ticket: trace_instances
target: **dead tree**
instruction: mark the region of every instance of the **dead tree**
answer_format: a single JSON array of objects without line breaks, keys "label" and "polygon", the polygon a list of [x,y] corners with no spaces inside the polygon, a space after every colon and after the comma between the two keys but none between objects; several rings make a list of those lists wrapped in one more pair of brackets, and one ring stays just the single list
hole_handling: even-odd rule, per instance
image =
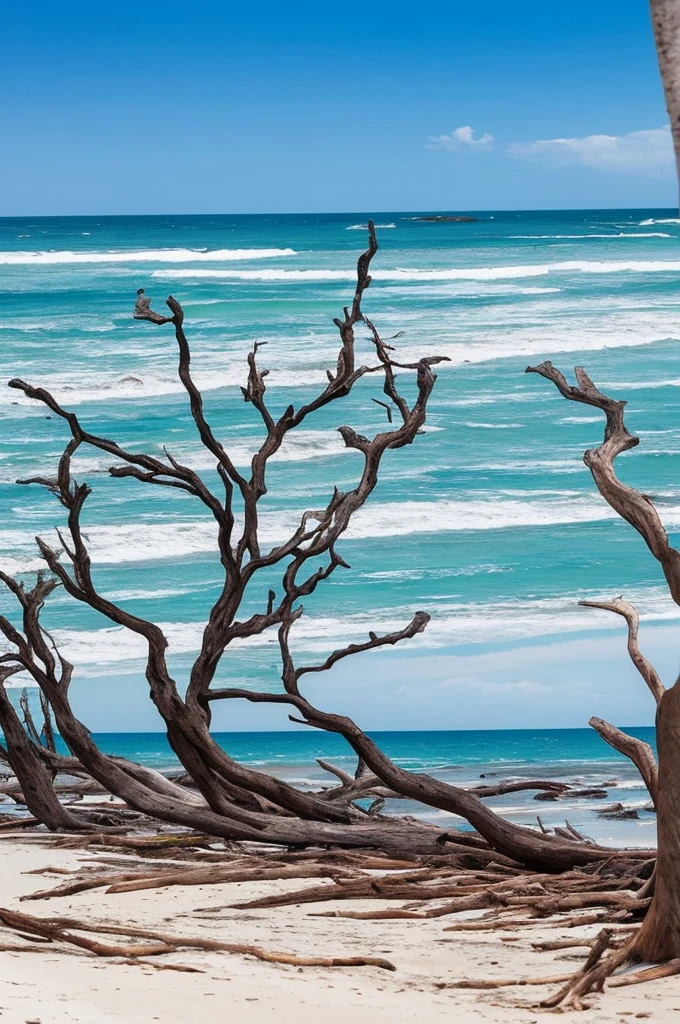
[{"label": "dead tree", "polygon": [[[632,660],[656,701],[656,732],[658,772],[649,746],[596,718],[590,722],[608,743],[632,759],[641,772],[657,809],[658,851],[652,904],[641,928],[626,952],[629,958],[649,963],[680,958],[680,680],[668,689],[664,687],[655,669],[641,653],[638,646],[638,614],[632,606],[619,598],[609,602],[581,602],[622,615],[628,626],[628,649]],[[602,410],[605,418],[604,438],[601,446],[585,451],[584,460],[600,493],[612,509],[635,528],[661,567],[673,600],[680,605],[680,553],[671,545],[652,498],[618,479],[614,464],[617,456],[639,445],[639,438],[630,434],[624,422],[625,401],[615,400],[599,391],[583,368],[575,368],[576,385],[572,385],[549,361],[526,369],[551,381],[564,398]]]},{"label": "dead tree", "polygon": [[650,7],[659,67],[664,90],[665,100],[670,122],[676,165],[680,170],[680,8],[675,0],[650,0]]},{"label": "dead tree", "polygon": [[[410,639],[425,629],[430,616],[419,610],[404,628],[345,646],[317,664],[296,665],[290,645],[291,630],[304,611],[302,601],[339,570],[349,569],[337,546],[353,515],[365,504],[376,486],[384,453],[412,444],[425,422],[439,357],[425,357],[412,364],[401,362],[362,309],[362,299],[371,282],[370,265],[378,247],[373,224],[369,225],[369,247],[358,259],[356,290],[351,304],[335,322],[340,340],[337,362],[323,390],[297,409],[291,404],[277,418],[268,405],[264,370],[259,365],[257,344],[249,354],[247,381],[241,392],[260,418],[265,436],[246,473],[241,473],[207,421],[200,392],[193,379],[182,308],[174,298],[167,299],[168,317],[138,305],[134,315],[157,326],[172,325],[179,351],[179,377],[185,389],[200,442],[214,459],[223,493],[215,494],[201,476],[166,452],[164,459],[132,451],[85,429],[76,414],[63,408],[48,391],[15,378],[9,386],[42,403],[68,426],[71,436],[60,459],[56,477],[34,477],[20,482],[46,486],[67,512],[67,528],[59,534],[61,553],[38,537],[39,550],[51,574],[28,587],[5,575],[1,577],[21,609],[21,629],[0,616],[0,627],[10,647],[4,661],[29,673],[54,714],[57,728],[77,762],[92,777],[139,812],[228,839],[251,839],[291,844],[320,843],[381,848],[393,852],[441,850],[448,837],[440,829],[408,820],[366,814],[351,788],[344,799],[327,800],[323,794],[303,793],[283,781],[238,763],[213,740],[210,732],[211,702],[238,699],[287,705],[305,725],[342,734],[383,788],[466,818],[495,850],[516,861],[556,871],[605,858],[608,852],[589,843],[553,836],[505,821],[484,804],[480,795],[395,766],[353,720],[314,707],[299,688],[305,675],[326,671],[343,658]],[[215,522],[223,580],[221,592],[211,610],[184,694],[169,672],[166,659],[167,640],[156,624],[134,615],[99,593],[80,519],[91,488],[72,479],[71,459],[85,445],[118,459],[109,474],[151,485],[178,489],[201,503]],[[142,766],[103,754],[71,708],[68,691],[74,669],[57,650],[39,620],[43,603],[58,584],[73,598],[144,639],[148,650],[146,673],[151,698],[164,721],[170,744],[197,788],[195,793]],[[269,549],[261,547],[258,504],[267,491],[267,466],[288,435],[322,408],[347,396],[360,379],[379,375],[389,411],[388,428],[368,439],[349,426],[338,427],[346,446],[361,454],[362,465],[355,488],[343,493],[336,488],[323,508],[306,511],[289,539]],[[212,685],[231,642],[268,631],[277,631],[283,689],[269,693]],[[247,586],[272,568],[280,570],[280,586],[258,613],[238,618]],[[376,358],[368,365],[356,363],[355,330],[366,330]],[[398,371],[415,377],[415,399],[407,401],[397,383]],[[45,765],[55,767],[56,752],[34,746]],[[42,807],[30,807],[42,819]],[[237,530],[237,512],[244,524]]]}]

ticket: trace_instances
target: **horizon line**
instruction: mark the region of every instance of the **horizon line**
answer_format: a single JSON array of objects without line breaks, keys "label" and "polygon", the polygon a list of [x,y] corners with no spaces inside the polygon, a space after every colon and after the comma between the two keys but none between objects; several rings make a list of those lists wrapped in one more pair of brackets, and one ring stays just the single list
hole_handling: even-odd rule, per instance
[{"label": "horizon line", "polygon": [[[569,727],[520,727],[506,728],[499,726],[480,728],[473,727],[454,729],[374,729],[368,728],[364,730],[367,734],[420,733],[435,733],[440,734],[478,732],[560,732],[583,731],[597,735],[599,734],[592,727],[586,725]],[[243,730],[216,730],[210,735],[258,735],[262,734],[273,735],[310,735],[290,729],[276,730],[264,730],[245,729]],[[142,730],[138,731],[128,730],[101,731],[94,729],[90,731],[93,736],[119,735],[140,736],[162,736],[167,738],[167,733],[162,730]],[[619,725],[619,729],[655,729],[656,725]],[[325,731],[317,735],[335,735]]]},{"label": "horizon line", "polygon": [[[223,212],[217,211],[189,212],[167,211],[152,213],[68,213],[0,214],[0,221],[11,220],[80,218],[157,217],[289,217],[312,216],[340,216],[369,215],[368,210],[327,210],[269,211]],[[607,207],[601,206],[557,207],[472,208],[468,209],[458,208],[446,209],[439,207],[431,209],[423,208],[398,209],[392,208],[373,210],[373,215],[396,214],[424,214],[450,216],[474,214],[540,213],[648,211],[678,212],[678,206],[621,206]]]}]

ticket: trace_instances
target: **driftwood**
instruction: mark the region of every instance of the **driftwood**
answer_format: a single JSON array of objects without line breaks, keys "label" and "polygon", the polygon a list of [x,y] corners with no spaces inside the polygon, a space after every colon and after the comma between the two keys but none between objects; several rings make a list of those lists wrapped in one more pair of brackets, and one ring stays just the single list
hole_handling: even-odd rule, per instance
[{"label": "driftwood", "polygon": [[[52,829],[73,832],[125,827],[134,813],[233,842],[260,842],[295,847],[318,845],[379,851],[398,859],[437,854],[453,834],[419,820],[386,816],[383,802],[395,794],[465,818],[485,842],[476,860],[560,871],[606,859],[610,854],[566,828],[550,834],[506,821],[483,802],[488,797],[532,788],[554,797],[565,791],[561,783],[539,780],[515,780],[466,790],[397,766],[351,719],[315,707],[302,692],[306,676],[326,672],[343,659],[414,639],[428,626],[429,614],[417,610],[406,625],[381,635],[372,631],[312,664],[296,664],[290,636],[304,609],[302,602],[335,574],[350,568],[337,549],[349,524],[376,488],[384,454],[415,443],[425,423],[441,356],[425,356],[412,363],[402,362],[363,309],[378,245],[373,224],[368,225],[368,249],[358,258],[355,294],[335,324],[340,338],[336,364],[327,374],[327,384],[305,404],[276,416],[269,406],[260,344],[248,354],[243,398],[260,422],[265,436],[246,474],[240,471],[207,420],[200,391],[194,380],[182,306],[172,295],[167,300],[168,314],[157,314],[141,288],[133,315],[156,329],[173,329],[179,357],[178,371],[199,440],[214,462],[222,488],[216,494],[201,476],[166,451],[163,458],[136,452],[93,432],[44,389],[16,378],[8,384],[62,419],[71,436],[53,476],[33,476],[20,483],[45,487],[65,509],[66,526],[60,533],[60,552],[38,537],[38,548],[47,568],[29,587],[1,572],[0,580],[21,608],[21,629],[0,615],[0,628],[8,651],[0,657],[2,673],[26,672],[38,689],[45,724],[39,729],[25,700],[23,723],[0,687],[0,725],[7,740],[7,756],[31,815]],[[142,486],[171,487],[198,504],[216,525],[223,588],[210,613],[185,694],[168,671],[165,637],[157,624],[134,615],[97,591],[81,521],[91,487],[72,478],[72,459],[86,447],[115,459],[110,476],[135,479]],[[74,600],[143,639],[147,647],[146,682],[186,776],[174,780],[125,759],[102,754],[72,708],[68,691],[75,667],[66,661],[41,623],[41,610],[57,585]],[[355,486],[344,492],[334,489],[323,508],[306,510],[287,539],[268,549],[259,535],[258,507],[267,490],[268,465],[291,433],[350,394],[359,381],[379,380],[384,398],[376,408],[390,412],[386,425],[367,438],[348,425],[338,426],[346,447],[357,453],[359,465]],[[237,762],[216,743],[210,731],[212,701],[244,700],[285,705],[295,720],[345,737],[360,761],[355,777],[324,764],[340,784],[321,793],[302,792],[285,781]],[[220,662],[231,643],[269,631],[276,635],[281,665],[281,689],[271,693],[214,685]],[[126,806],[121,810],[64,807],[53,782],[59,771],[78,774],[84,781],[65,784],[78,796],[93,785],[113,794]],[[244,595],[255,579],[275,579],[279,579],[258,612],[243,614]],[[363,366],[357,362],[356,332],[367,335],[373,356]],[[69,758],[57,753],[53,739],[57,730],[70,750]],[[412,378],[412,399],[404,397],[396,376]],[[357,801],[373,799],[368,811]]]},{"label": "driftwood", "polygon": [[[0,684],[20,670],[30,676],[38,689],[45,728],[35,726],[26,699],[21,719],[0,685],[0,726],[7,742],[2,752],[17,778],[6,789],[22,796],[33,819],[54,831],[70,833],[69,842],[105,848],[106,831],[152,821],[192,830],[185,847],[177,836],[175,848],[187,851],[196,845],[207,859],[217,852],[206,848],[206,835],[229,844],[254,843],[302,851],[306,846],[356,851],[354,866],[338,871],[309,860],[303,873],[261,864],[109,873],[74,880],[52,891],[51,896],[107,884],[112,891],[242,877],[336,877],[335,883],[237,905],[269,907],[349,898],[411,901],[393,913],[406,919],[488,908],[491,917],[452,928],[521,927],[537,918],[556,918],[569,923],[645,919],[627,944],[608,952],[604,938],[592,947],[581,973],[555,1002],[577,1005],[625,960],[680,960],[680,688],[666,688],[638,647],[638,613],[622,600],[589,603],[625,618],[628,627],[628,653],[657,703],[659,769],[648,747],[600,719],[590,723],[607,742],[636,763],[659,814],[659,853],[653,879],[646,866],[654,851],[608,851],[583,836],[567,822],[550,833],[539,819],[539,830],[509,823],[482,801],[533,788],[541,798],[556,798],[566,791],[561,783],[521,779],[466,789],[396,766],[352,719],[316,707],[302,691],[306,675],[325,672],[346,658],[416,638],[428,625],[426,611],[416,611],[409,623],[382,636],[372,632],[311,664],[296,664],[290,638],[304,608],[301,602],[335,573],[350,567],[337,550],[343,534],[375,489],[385,452],[411,445],[421,432],[436,380],[437,356],[402,364],[362,308],[377,250],[376,232],[370,223],[368,247],[357,262],[357,285],[351,304],[335,322],[340,337],[336,368],[328,371],[328,385],[301,408],[290,406],[277,419],[267,405],[266,370],[260,368],[258,345],[248,354],[244,401],[251,404],[265,431],[247,475],[239,472],[223,443],[213,434],[192,372],[182,306],[172,297],[167,298],[170,316],[154,312],[144,294],[135,316],[156,326],[172,325],[179,353],[179,377],[203,448],[211,454],[224,492],[214,493],[200,476],[167,453],[163,459],[124,449],[119,444],[85,429],[50,393],[16,378],[9,385],[45,406],[64,421],[71,434],[54,477],[34,477],[22,482],[47,487],[67,512],[60,552],[38,539],[46,571],[29,586],[1,572],[0,580],[20,606],[21,629],[0,615],[0,631],[8,650],[0,656]],[[133,615],[98,592],[80,519],[91,489],[71,476],[71,461],[82,447],[91,447],[116,459],[111,476],[179,490],[200,504],[217,526],[222,592],[211,610],[185,694],[182,694],[166,666],[167,641],[157,624]],[[59,584],[71,598],[143,638],[148,648],[146,673],[151,695],[187,777],[173,780],[136,763],[103,754],[72,710],[68,691],[74,671],[41,624],[41,609]],[[268,464],[288,436],[316,413],[348,395],[359,380],[380,376],[388,427],[369,438],[339,426],[345,445],[361,457],[356,485],[345,493],[335,489],[322,509],[308,509],[282,544],[267,550],[258,535],[258,502],[266,494]],[[287,782],[238,763],[210,735],[212,701],[247,700],[253,703],[284,704],[294,721],[344,736],[360,761],[355,775],[321,764],[339,780],[321,793],[301,792]],[[602,410],[606,422],[602,445],[585,453],[585,460],[605,501],[639,532],[666,577],[671,596],[680,604],[680,553],[670,543],[651,499],[620,481],[614,472],[614,458],[639,444],[624,425],[624,403],[602,394],[580,367],[573,386],[548,362],[528,370],[550,380],[564,398]],[[223,655],[231,643],[276,630],[282,687],[271,693],[213,684]],[[398,795],[463,817],[477,835],[457,833],[402,816],[384,814],[385,801]],[[76,796],[92,790],[115,794],[123,808],[64,807],[58,772],[76,773],[81,781],[65,784]],[[398,879],[361,877],[361,856],[383,856],[429,868]],[[436,857],[457,870],[490,868],[499,880],[469,892],[469,887],[432,870]],[[47,919],[33,934],[49,929],[62,940],[96,953],[112,945],[69,932],[69,919]],[[275,588],[257,613],[238,617],[252,580],[278,575]],[[127,938],[147,939],[146,945],[132,945],[135,957],[181,946],[180,940],[133,929]],[[366,331],[374,351],[370,365],[356,365],[355,332]],[[397,387],[397,371],[414,375],[414,397],[409,402]],[[129,845],[138,855],[166,848],[134,839]],[[553,873],[557,881],[519,878],[528,871]],[[71,753],[59,756],[53,740],[57,729]],[[606,789],[570,795],[606,797]]]},{"label": "driftwood", "polygon": [[[652,902],[641,929],[626,952],[630,959],[653,963],[680,959],[680,681],[666,689],[656,671],[640,651],[638,643],[639,616],[629,603],[618,598],[607,602],[585,602],[590,606],[613,612],[624,618],[628,628],[628,649],[631,659],[654,699],[656,706],[658,769],[649,746],[597,719],[591,722],[605,740],[631,758],[638,768],[650,792],[657,811],[658,854],[654,876]],[[585,452],[584,460],[600,493],[610,507],[635,528],[658,563],[665,577],[671,597],[680,605],[680,552],[671,545],[658,512],[651,498],[620,480],[615,471],[615,458],[639,444],[639,439],[627,430],[624,415],[625,402],[614,399],[600,392],[583,368],[575,368],[576,385],[570,385],[562,373],[549,362],[526,369],[551,381],[563,397],[602,410],[605,418],[604,438],[600,446]],[[578,1004],[589,981],[578,982],[570,998]],[[598,966],[591,988],[601,983]],[[616,954],[606,959],[609,966],[616,961]]]},{"label": "driftwood", "polygon": [[[397,969],[388,960],[372,957],[308,957],[285,953],[267,951],[256,945],[224,942],[199,936],[185,937],[129,925],[119,925],[109,922],[100,924],[66,917],[41,918],[0,907],[0,922],[7,928],[77,946],[98,956],[134,958],[160,955],[188,948],[250,956],[263,961],[297,966],[342,967],[371,966],[390,971]],[[91,937],[92,933],[148,940],[140,945],[103,942]],[[45,949],[36,947],[43,954]]]},{"label": "driftwood", "polygon": [[[134,846],[120,847],[120,837],[102,836],[95,847],[102,851],[98,856],[89,855],[59,887],[30,894],[29,899],[68,896],[106,884],[111,895],[150,885],[193,884],[199,879],[225,885],[243,880],[312,879],[335,874],[334,883],[286,893],[274,892],[262,898],[197,909],[196,913],[211,921],[221,909],[271,908],[322,902],[337,904],[327,912],[313,911],[311,916],[366,921],[429,921],[474,910],[487,911],[482,919],[459,921],[442,929],[446,933],[494,931],[506,938],[536,926],[566,929],[602,921],[606,928],[597,939],[577,937],[533,944],[544,951],[583,947],[589,956],[574,976],[546,972],[539,977],[503,979],[464,979],[441,983],[441,988],[496,989],[512,986],[562,986],[544,1003],[579,1005],[595,979],[605,978],[623,962],[638,930],[620,929],[616,923],[640,920],[647,901],[638,899],[651,866],[644,851],[627,851],[625,858],[616,853],[605,862],[560,874],[497,867],[493,870],[476,868],[464,869],[445,858],[434,864],[422,858],[406,863],[375,856],[371,851],[308,851],[309,856],[250,847],[220,853],[231,860],[219,866],[158,861],[145,862]],[[255,946],[169,932],[123,923],[90,921],[71,917],[38,917],[0,908],[0,924],[27,944],[5,943],[13,951],[39,952],[46,942],[123,962],[156,964],[159,956],[187,949],[250,955],[269,962],[326,968],[364,966],[394,969],[394,964],[375,957],[320,957],[271,952]],[[338,904],[353,900],[401,901],[399,908],[381,907],[373,911],[336,908]],[[632,984],[675,973],[675,964],[666,969],[636,972],[615,984]],[[174,850],[198,857],[204,837],[186,837]],[[157,850],[165,837],[134,837]],[[66,868],[40,869],[43,874],[51,870],[62,878]],[[55,838],[43,834],[40,841],[52,846]],[[92,849],[91,835],[78,838]],[[189,965],[173,964],[179,971]],[[605,961],[601,952],[611,952]]]}]

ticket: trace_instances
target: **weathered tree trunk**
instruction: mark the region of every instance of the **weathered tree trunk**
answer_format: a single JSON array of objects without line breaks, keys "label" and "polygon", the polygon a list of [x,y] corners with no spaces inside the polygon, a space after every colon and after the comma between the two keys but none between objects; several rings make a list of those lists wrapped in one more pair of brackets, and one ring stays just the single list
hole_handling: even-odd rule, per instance
[{"label": "weathered tree trunk", "polygon": [[643,962],[658,962],[680,957],[680,683],[665,691],[658,708],[656,724],[659,776],[657,803],[658,854],[656,868],[654,898],[633,947],[632,957]]},{"label": "weathered tree trunk", "polygon": [[32,815],[52,830],[82,828],[84,824],[63,806],[53,788],[52,774],[39,757],[14,708],[4,687],[4,682],[0,675],[0,726],[5,739],[9,763],[17,778],[27,806]]},{"label": "weathered tree trunk", "polygon": [[[633,758],[648,782],[657,810],[657,836],[658,850],[653,899],[640,932],[628,951],[634,959],[654,962],[680,958],[680,680],[666,691],[654,668],[641,654],[637,646],[638,616],[632,607],[619,599],[613,602],[581,602],[616,612],[627,620],[629,629],[629,652],[634,663],[654,697],[657,705],[658,779],[654,778],[653,763],[639,743],[624,752]],[[610,507],[637,530],[662,568],[673,600],[680,606],[680,552],[671,545],[660,516],[651,498],[622,481],[616,474],[615,458],[639,444],[639,439],[628,432],[624,420],[625,402],[608,397],[598,389],[582,367],[575,368],[576,386],[570,385],[564,375],[549,362],[526,369],[552,381],[566,399],[597,408],[605,412],[606,424],[602,445],[584,452],[584,461],[590,469],[597,488]],[[680,3],[666,1],[651,6],[668,14],[663,32],[674,34],[675,50],[660,51],[659,60],[664,74],[664,62],[675,61],[672,90],[680,118]],[[618,749],[623,749],[620,733],[603,723],[599,730]],[[657,40],[660,29],[656,23]],[[677,117],[675,127],[680,127]]]},{"label": "weathered tree trunk", "polygon": [[649,0],[660,71],[670,123],[676,161],[676,165],[680,170],[680,5],[677,0]]},{"label": "weathered tree trunk", "polygon": [[[179,355],[178,375],[188,394],[193,419],[203,446],[214,460],[223,487],[217,495],[198,474],[166,451],[163,459],[123,449],[116,442],[87,431],[74,413],[63,408],[50,393],[15,378],[9,386],[42,403],[69,426],[71,437],[60,458],[56,477],[31,477],[21,482],[49,488],[69,514],[60,552],[37,537],[38,547],[51,575],[41,574],[32,590],[1,571],[0,580],[22,606],[22,632],[0,614],[0,631],[12,649],[0,658],[12,671],[28,671],[53,711],[61,737],[87,773],[138,812],[224,838],[287,844],[328,844],[352,847],[371,846],[393,853],[439,853],[450,836],[434,826],[367,814],[352,803],[300,791],[284,781],[239,764],[217,745],[209,732],[211,700],[234,698],[290,704],[313,726],[343,735],[384,786],[393,791],[467,819],[495,850],[514,861],[555,872],[608,857],[607,850],[562,836],[549,836],[503,819],[482,803],[481,796],[421,774],[407,772],[390,761],[352,720],[315,709],[301,694],[298,683],[306,674],[324,672],[345,657],[412,639],[426,627],[430,616],[418,610],[405,628],[341,647],[319,664],[297,665],[289,643],[290,631],[304,611],[303,601],[339,568],[350,568],[336,549],[354,515],[364,506],[377,485],[383,455],[413,443],[426,422],[427,406],[437,377],[431,368],[445,357],[429,356],[410,364],[398,361],[360,305],[371,280],[369,265],[378,248],[373,224],[369,222],[368,249],[358,258],[356,290],[351,304],[335,322],[341,338],[336,367],[320,394],[297,409],[291,404],[277,419],[268,406],[264,369],[259,369],[257,343],[248,356],[248,382],[241,392],[263,421],[267,435],[251,461],[250,474],[243,476],[205,417],[201,394],[191,375],[191,360],[182,307],[172,296],[167,301],[170,317],[154,313],[146,301],[138,300],[134,316],[157,325],[173,324]],[[224,580],[221,592],[210,612],[184,697],[165,662],[168,642],[158,625],[129,612],[98,592],[80,516],[92,488],[71,478],[71,459],[84,444],[118,459],[110,475],[180,490],[198,500],[214,519]],[[69,596],[142,638],[148,645],[146,676],[151,698],[166,724],[168,740],[201,794],[192,793],[146,769],[103,754],[69,705],[68,690],[73,671],[40,623],[41,608],[59,582]],[[283,543],[262,549],[258,528],[258,502],[267,493],[266,470],[287,436],[320,409],[348,395],[358,380],[379,371],[386,402],[375,399],[388,413],[388,427],[368,438],[346,425],[338,428],[346,446],[360,453],[364,461],[350,490],[334,489],[324,508],[304,511],[296,528]],[[231,643],[267,632],[277,630],[283,690],[273,694],[233,688],[214,690],[217,670]],[[279,582],[259,611],[241,619],[244,595],[254,577],[278,567]],[[32,727],[33,746],[24,750],[31,736],[20,733],[21,770],[28,779],[30,758],[44,772],[53,766],[54,753],[43,749],[38,731]],[[356,365],[355,328],[368,329],[375,350],[372,365]],[[415,372],[415,392],[410,402],[397,389],[396,369]],[[35,816],[51,823],[53,807]],[[44,799],[55,798],[51,786]],[[680,600],[680,555],[677,592]]]}]

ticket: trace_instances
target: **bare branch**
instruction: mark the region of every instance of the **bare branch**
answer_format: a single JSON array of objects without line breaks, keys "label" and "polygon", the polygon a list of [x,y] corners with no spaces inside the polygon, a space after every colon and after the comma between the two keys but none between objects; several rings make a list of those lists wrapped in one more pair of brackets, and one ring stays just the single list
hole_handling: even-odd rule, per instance
[{"label": "bare branch", "polygon": [[413,637],[424,630],[430,620],[430,615],[419,610],[415,615],[411,622],[402,630],[381,636],[377,636],[374,632],[369,633],[369,640],[359,644],[351,644],[332,653],[322,664],[302,667],[296,670],[295,675],[296,682],[303,674],[323,672],[328,670],[339,661],[349,656],[388,645],[394,645],[402,641]]},{"label": "bare branch", "polygon": [[624,618],[628,626],[628,634],[627,645],[630,658],[653,695],[657,705],[659,705],[665,689],[654,667],[641,653],[638,644],[639,614],[633,606],[621,598],[608,602],[599,602],[584,600],[578,602],[580,606],[600,609],[613,612]]},{"label": "bare branch", "polygon": [[588,723],[608,744],[633,761],[641,775],[655,806],[658,798],[658,772],[652,749],[647,743],[625,733],[603,720],[592,716]]},{"label": "bare branch", "polygon": [[526,373],[535,373],[551,381],[566,399],[601,409],[605,414],[606,420],[603,443],[598,448],[586,450],[583,460],[590,470],[599,491],[612,509],[640,533],[652,554],[660,563],[674,601],[680,605],[680,552],[671,546],[660,518],[651,498],[619,480],[614,470],[614,460],[620,454],[638,445],[640,440],[628,432],[624,420],[625,402],[611,399],[597,389],[583,368],[577,367],[575,371],[578,386],[570,386],[563,374],[548,361],[534,367],[527,367]]}]

